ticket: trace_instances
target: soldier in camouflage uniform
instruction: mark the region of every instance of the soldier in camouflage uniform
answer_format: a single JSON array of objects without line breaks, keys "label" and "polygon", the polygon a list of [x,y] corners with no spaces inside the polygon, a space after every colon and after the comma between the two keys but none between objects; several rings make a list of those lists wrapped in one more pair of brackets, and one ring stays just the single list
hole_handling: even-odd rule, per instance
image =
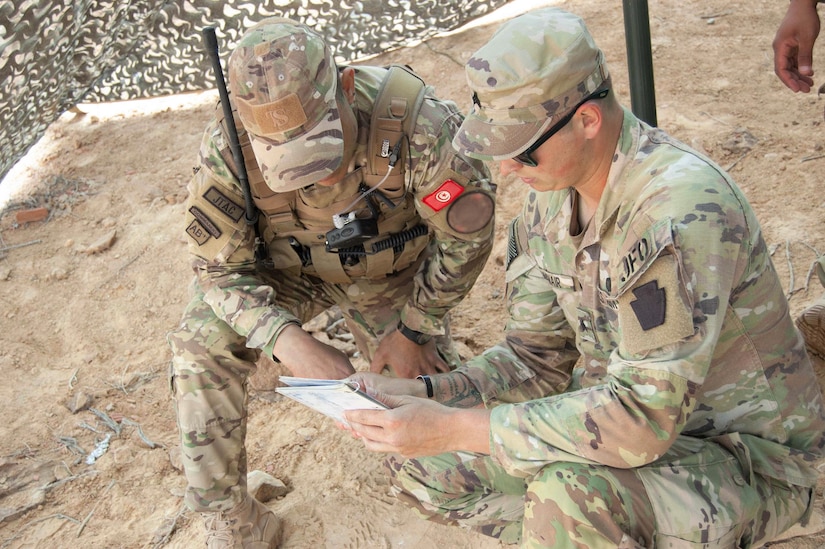
[{"label": "soldier in camouflage uniform", "polygon": [[458,155],[450,144],[463,119],[454,103],[437,99],[416,76],[400,67],[337,67],[321,36],[300,23],[275,17],[255,25],[241,39],[229,60],[228,76],[251,194],[259,214],[256,228],[245,222],[245,192],[230,150],[227,123],[219,113],[204,133],[197,170],[188,188],[186,231],[195,269],[194,293],[178,329],[167,336],[172,349],[171,383],[177,411],[187,488],[185,501],[191,509],[205,513],[209,547],[272,546],[278,541],[278,523],[271,511],[247,495],[245,439],[247,416],[247,379],[261,354],[280,362],[295,376],[336,379],[355,373],[347,355],[305,333],[301,325],[326,308],[339,306],[360,350],[376,373],[388,368],[401,378],[447,370],[460,362],[449,334],[448,312],[463,299],[479,275],[491,250],[494,225],[494,188],[483,162]]},{"label": "soldier in camouflage uniform", "polygon": [[503,541],[533,548],[758,547],[809,515],[825,440],[822,396],[752,209],[729,176],[711,161],[637,118],[616,101],[603,56],[579,17],[550,7],[508,21],[465,65],[475,104],[453,144],[469,156],[499,162],[502,175],[514,175],[533,188],[511,227],[506,275],[509,310],[505,340],[455,370],[420,380],[392,379],[365,373],[353,375],[394,409],[387,411],[349,411],[350,429],[372,450],[394,453],[388,461],[395,493],[426,518],[469,527]]}]

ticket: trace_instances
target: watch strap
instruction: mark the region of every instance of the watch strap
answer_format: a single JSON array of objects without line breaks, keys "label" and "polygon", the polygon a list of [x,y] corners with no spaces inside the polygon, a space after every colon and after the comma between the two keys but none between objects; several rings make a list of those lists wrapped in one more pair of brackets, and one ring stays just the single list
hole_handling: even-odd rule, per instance
[{"label": "watch strap", "polygon": [[430,334],[426,334],[411,329],[404,325],[400,319],[398,324],[397,329],[402,335],[411,341],[419,345],[423,345],[430,341],[432,337]]}]

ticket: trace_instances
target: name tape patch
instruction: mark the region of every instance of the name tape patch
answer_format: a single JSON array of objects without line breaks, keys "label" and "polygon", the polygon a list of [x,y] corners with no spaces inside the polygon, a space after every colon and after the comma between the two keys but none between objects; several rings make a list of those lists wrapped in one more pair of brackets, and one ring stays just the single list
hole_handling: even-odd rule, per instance
[{"label": "name tape patch", "polygon": [[219,238],[222,234],[222,232],[211,220],[205,213],[195,206],[191,206],[189,211],[201,225],[205,231],[215,238]]},{"label": "name tape patch", "polygon": [[245,213],[244,207],[236,203],[215,187],[211,186],[204,194],[203,197],[218,210],[237,223],[242,218]]}]

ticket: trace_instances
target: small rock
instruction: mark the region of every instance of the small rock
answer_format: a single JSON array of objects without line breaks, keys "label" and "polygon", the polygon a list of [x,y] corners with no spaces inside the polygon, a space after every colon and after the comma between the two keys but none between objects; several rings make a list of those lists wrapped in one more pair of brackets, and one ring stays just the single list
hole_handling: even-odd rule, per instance
[{"label": "small rock", "polygon": [[63,280],[68,279],[69,275],[68,271],[62,268],[54,268],[47,277],[47,280],[52,281],[59,280]]},{"label": "small rock", "polygon": [[317,430],[315,428],[307,427],[304,427],[296,429],[296,433],[302,437],[306,440],[310,440],[317,434]]},{"label": "small rock", "polygon": [[287,494],[289,490],[282,481],[262,471],[254,470],[248,474],[247,479],[248,493],[260,502],[265,503],[273,499]]},{"label": "small rock", "polygon": [[108,249],[114,244],[118,232],[114,230],[109,233],[92,244],[88,247],[81,251],[86,254],[93,254],[98,253],[104,251]]},{"label": "small rock", "polygon": [[64,405],[74,414],[86,410],[91,407],[94,401],[93,397],[81,391],[76,391],[68,400]]},{"label": "small rock", "polygon": [[181,448],[176,445],[169,449],[169,457],[171,466],[177,471],[182,472],[183,470],[183,462]]}]

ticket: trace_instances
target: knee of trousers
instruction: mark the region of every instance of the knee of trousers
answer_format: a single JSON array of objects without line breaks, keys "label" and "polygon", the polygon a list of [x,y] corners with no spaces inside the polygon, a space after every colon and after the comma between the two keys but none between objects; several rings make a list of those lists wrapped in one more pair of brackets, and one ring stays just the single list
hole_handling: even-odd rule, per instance
[{"label": "knee of trousers", "polygon": [[196,296],[189,304],[177,329],[168,333],[166,338],[173,355],[173,368],[178,366],[185,367],[188,363],[200,364],[202,368],[214,363],[218,367],[223,368],[232,367],[240,372],[247,373],[259,356],[258,350],[246,348],[246,338],[240,335],[227,324],[216,316],[209,305]]},{"label": "knee of trousers", "polygon": [[418,460],[407,460],[394,456],[390,456],[383,462],[390,476],[391,490],[394,496],[417,509],[423,514],[428,515],[440,514],[443,510],[443,506],[455,498],[450,485],[445,482],[440,467],[429,467]]},{"label": "knee of trousers", "polygon": [[[169,375],[169,384],[173,397],[179,401],[183,398],[196,398],[215,399],[219,393],[231,394],[233,400],[245,400],[245,379],[254,371],[259,354],[259,350],[246,348],[246,339],[217,317],[209,305],[196,297],[189,305],[178,328],[166,335],[172,354]],[[241,417],[239,412],[224,417]]]},{"label": "knee of trousers", "polygon": [[170,333],[167,337],[172,353],[169,374],[169,387],[177,409],[178,423],[186,450],[186,438],[190,447],[196,448],[206,440],[216,438],[242,440],[242,427],[245,423],[247,402],[246,379],[254,369],[258,353],[245,347],[245,339],[216,317],[209,306],[201,301],[194,300],[188,308],[178,329]]},{"label": "knee of trousers", "polygon": [[527,498],[535,504],[551,503],[560,512],[567,516],[588,515],[588,507],[594,505],[607,508],[616,513],[622,513],[620,508],[631,503],[624,496],[625,491],[644,491],[644,485],[631,470],[620,470],[598,465],[561,462],[547,465],[534,477],[528,483]]}]

